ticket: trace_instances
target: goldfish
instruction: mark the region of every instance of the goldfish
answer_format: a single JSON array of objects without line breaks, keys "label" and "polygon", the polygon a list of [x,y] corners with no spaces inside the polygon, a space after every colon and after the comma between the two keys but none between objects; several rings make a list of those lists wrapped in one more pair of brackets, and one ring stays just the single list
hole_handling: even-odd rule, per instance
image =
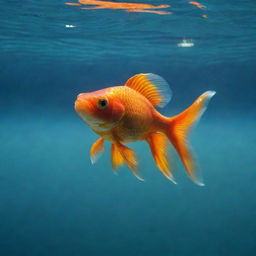
[{"label": "goldfish", "polygon": [[79,0],[79,3],[65,3],[66,5],[81,6],[82,4],[87,5],[95,5],[95,7],[85,7],[80,9],[84,9],[88,10],[105,9],[123,9],[127,11],[128,12],[138,12],[153,13],[162,15],[171,14],[170,12],[152,10],[152,9],[156,9],[167,8],[171,6],[169,5],[154,5],[142,3],[137,3],[117,2],[108,1],[90,0]]},{"label": "goldfish", "polygon": [[138,165],[136,153],[125,144],[131,142],[142,141],[146,141],[150,149],[156,165],[165,177],[176,183],[172,173],[173,169],[168,159],[168,144],[171,143],[176,150],[182,162],[189,177],[198,185],[204,185],[202,179],[198,173],[197,166],[190,148],[188,140],[188,136],[192,126],[198,121],[206,109],[209,101],[215,95],[216,91],[207,91],[197,98],[195,102],[181,113],[171,117],[167,117],[161,114],[155,107],[163,107],[168,104],[172,96],[172,92],[166,80],[158,75],[150,73],[142,73],[133,76],[126,81],[124,85],[114,86],[91,92],[81,93],[78,95],[74,105],[75,110],[82,120],[99,136],[98,141],[94,142],[90,150],[91,163],[95,163],[98,157],[104,150],[104,145],[105,141],[111,142],[111,156],[112,166],[114,170],[123,165],[126,164],[133,173],[138,179],[143,180],[138,172]]}]

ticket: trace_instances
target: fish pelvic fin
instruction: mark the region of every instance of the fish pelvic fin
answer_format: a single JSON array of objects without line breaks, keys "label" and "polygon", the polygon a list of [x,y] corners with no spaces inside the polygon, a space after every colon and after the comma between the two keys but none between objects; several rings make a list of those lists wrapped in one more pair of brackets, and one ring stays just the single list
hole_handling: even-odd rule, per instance
[{"label": "fish pelvic fin", "polygon": [[92,164],[96,163],[97,160],[101,154],[104,150],[104,140],[103,138],[99,138],[96,142],[94,142],[91,148],[90,152],[90,156]]},{"label": "fish pelvic fin", "polygon": [[157,166],[163,174],[163,175],[174,183],[177,184],[173,177],[172,173],[170,172],[171,168],[170,164],[168,160],[168,139],[165,134],[161,133],[150,133],[146,139],[146,140],[149,145],[154,159]]},{"label": "fish pelvic fin", "polygon": [[113,143],[111,146],[111,155],[112,167],[115,171],[118,167],[122,166],[125,162],[125,161],[121,153],[117,144],[118,143]]},{"label": "fish pelvic fin", "polygon": [[144,181],[139,175],[137,171],[137,161],[135,152],[131,149],[126,146],[125,146],[119,142],[116,142],[112,144],[111,150],[111,154],[112,166],[114,170],[125,163],[127,165],[133,173],[139,180]]},{"label": "fish pelvic fin", "polygon": [[165,133],[176,150],[185,168],[188,175],[197,185],[204,186],[203,181],[198,172],[196,164],[193,156],[191,152],[190,146],[188,140],[188,136],[189,132],[194,124],[199,121],[200,118],[206,109],[209,102],[211,98],[215,95],[216,91],[207,91],[199,97],[193,104],[180,114],[174,117],[168,118],[167,124],[165,128]]}]

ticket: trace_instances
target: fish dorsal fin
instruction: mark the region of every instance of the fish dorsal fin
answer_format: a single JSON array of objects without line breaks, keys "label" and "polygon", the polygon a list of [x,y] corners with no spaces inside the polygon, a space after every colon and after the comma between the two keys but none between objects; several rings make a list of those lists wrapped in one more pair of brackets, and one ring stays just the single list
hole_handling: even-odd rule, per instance
[{"label": "fish dorsal fin", "polygon": [[149,73],[142,74],[137,74],[126,81],[125,86],[129,87],[135,90],[141,94],[145,97],[155,106],[164,107],[170,101],[172,94],[171,90],[167,82],[161,77],[155,74]]}]

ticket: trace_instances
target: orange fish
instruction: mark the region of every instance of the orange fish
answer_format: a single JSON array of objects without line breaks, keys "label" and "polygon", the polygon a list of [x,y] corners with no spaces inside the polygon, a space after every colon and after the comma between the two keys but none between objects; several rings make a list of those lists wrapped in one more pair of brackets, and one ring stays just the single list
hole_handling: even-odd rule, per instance
[{"label": "orange fish", "polygon": [[168,84],[163,78],[154,74],[148,73],[146,74],[138,74],[132,77],[122,86],[115,86],[92,92],[79,94],[75,103],[75,109],[78,114],[97,135],[101,136],[92,146],[90,152],[92,163],[96,162],[96,158],[104,149],[104,141],[106,140],[112,143],[111,150],[111,157],[113,169],[125,164],[131,169],[137,178],[142,179],[138,174],[137,169],[137,161],[135,152],[124,144],[128,142],[142,141],[146,141],[150,148],[156,164],[162,173],[169,179],[176,183],[171,172],[171,166],[167,157],[167,149],[168,141],[170,141],[179,155],[189,177],[198,185],[204,185],[196,170],[196,165],[189,148],[187,137],[191,127],[201,116],[205,110],[209,101],[215,93],[214,91],[208,91],[201,95],[193,104],[180,114],[173,117],[166,117],[159,113],[155,108],[156,106],[163,107],[170,101],[172,94]]},{"label": "orange fish", "polygon": [[167,8],[171,6],[169,5],[154,5],[141,3],[137,3],[117,2],[107,1],[91,0],[79,0],[80,4],[68,3],[65,4],[69,5],[76,5],[80,6],[81,4],[88,5],[96,5],[95,7],[83,8],[80,9],[84,9],[90,10],[101,9],[124,9],[128,12],[143,12],[159,14],[165,15],[166,14],[170,14],[170,12],[160,11],[150,10],[152,9],[156,9]]}]

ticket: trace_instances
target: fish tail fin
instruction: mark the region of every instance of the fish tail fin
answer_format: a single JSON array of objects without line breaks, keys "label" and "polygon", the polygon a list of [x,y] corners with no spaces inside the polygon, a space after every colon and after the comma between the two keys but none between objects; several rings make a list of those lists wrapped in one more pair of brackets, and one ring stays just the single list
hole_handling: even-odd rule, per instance
[{"label": "fish tail fin", "polygon": [[206,109],[207,105],[211,98],[215,95],[216,91],[208,91],[203,94],[189,107],[184,111],[178,115],[170,118],[168,118],[167,125],[165,129],[165,132],[170,141],[173,145],[177,152],[184,166],[189,177],[198,185],[203,186],[204,184],[201,178],[196,171],[196,165],[192,153],[191,153],[188,141],[188,135],[191,128],[200,118]]}]

